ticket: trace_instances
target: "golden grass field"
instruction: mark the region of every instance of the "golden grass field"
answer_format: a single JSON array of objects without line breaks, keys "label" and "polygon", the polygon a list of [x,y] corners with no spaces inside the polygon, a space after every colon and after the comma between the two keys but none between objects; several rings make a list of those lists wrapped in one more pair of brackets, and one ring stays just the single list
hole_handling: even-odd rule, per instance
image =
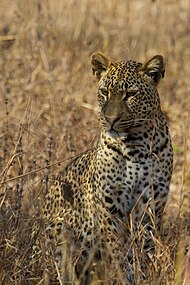
[{"label": "golden grass field", "polygon": [[96,95],[97,91],[97,83],[91,72],[90,55],[99,50],[114,61],[119,61],[131,58],[141,62],[156,54],[161,54],[166,58],[167,66],[165,79],[158,85],[163,109],[168,117],[174,152],[174,168],[170,194],[164,217],[164,225],[165,237],[162,241],[162,246],[165,250],[161,252],[159,258],[162,269],[155,268],[155,277],[152,282],[147,284],[186,285],[190,284],[190,130],[190,15],[190,0],[125,0],[61,0],[14,0],[0,0],[0,119],[0,246],[0,285],[31,284],[46,284],[43,279],[29,278],[27,270],[32,246],[31,235],[31,225],[39,215],[47,183],[41,183],[48,180],[49,175],[55,174],[67,164],[70,158],[95,145],[98,137],[99,127]]}]

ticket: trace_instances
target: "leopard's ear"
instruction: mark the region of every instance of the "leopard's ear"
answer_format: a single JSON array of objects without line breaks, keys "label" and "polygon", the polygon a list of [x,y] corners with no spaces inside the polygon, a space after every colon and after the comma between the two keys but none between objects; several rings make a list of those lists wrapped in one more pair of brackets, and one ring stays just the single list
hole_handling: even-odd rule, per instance
[{"label": "leopard's ear", "polygon": [[91,56],[92,71],[94,76],[99,80],[101,79],[101,78],[106,72],[108,68],[111,64],[110,60],[107,58],[102,54],[98,52],[97,53],[93,53]]},{"label": "leopard's ear", "polygon": [[148,61],[144,64],[143,64],[141,68],[141,72],[142,72],[152,79],[155,83],[157,86],[159,82],[163,77],[164,79],[165,69],[165,60],[163,56],[159,55],[156,55]]}]

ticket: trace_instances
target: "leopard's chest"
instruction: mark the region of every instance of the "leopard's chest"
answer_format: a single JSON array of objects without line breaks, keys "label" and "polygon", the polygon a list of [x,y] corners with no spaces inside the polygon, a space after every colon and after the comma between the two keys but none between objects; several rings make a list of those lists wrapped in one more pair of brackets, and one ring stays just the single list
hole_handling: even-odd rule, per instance
[{"label": "leopard's chest", "polygon": [[95,188],[96,194],[100,200],[104,203],[105,207],[109,209],[111,213],[119,212],[120,217],[127,216],[130,212],[135,203],[136,199],[147,189],[150,189],[152,173],[151,168],[152,161],[149,158],[145,159],[139,159],[134,157],[129,160],[129,157],[118,153],[113,152],[106,156],[100,155],[97,160],[97,165],[95,182],[96,184]]}]

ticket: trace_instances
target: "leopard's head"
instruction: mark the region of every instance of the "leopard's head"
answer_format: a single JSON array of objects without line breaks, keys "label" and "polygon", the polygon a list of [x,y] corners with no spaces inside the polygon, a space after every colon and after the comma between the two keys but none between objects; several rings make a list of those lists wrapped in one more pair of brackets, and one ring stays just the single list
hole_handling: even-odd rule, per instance
[{"label": "leopard's head", "polygon": [[92,69],[93,73],[99,82],[98,95],[98,100],[100,108],[100,116],[103,127],[111,136],[121,136],[131,132],[154,118],[156,113],[160,112],[160,103],[157,88],[159,81],[164,77],[165,67],[165,59],[160,55],[156,55],[148,61],[143,64],[132,60],[128,60],[125,62],[121,62],[113,63],[101,53],[94,53],[91,57]]}]

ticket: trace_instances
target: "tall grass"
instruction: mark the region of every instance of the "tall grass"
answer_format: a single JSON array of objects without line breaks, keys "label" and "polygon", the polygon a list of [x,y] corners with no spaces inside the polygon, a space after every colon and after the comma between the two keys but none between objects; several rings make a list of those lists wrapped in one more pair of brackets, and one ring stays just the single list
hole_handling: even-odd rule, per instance
[{"label": "tall grass", "polygon": [[[37,272],[31,277],[28,267],[32,246],[34,241],[31,237],[31,227],[36,220],[40,220],[40,211],[44,196],[48,188],[50,177],[62,169],[72,157],[95,145],[99,130],[96,95],[96,83],[91,73],[89,58],[92,52],[101,51],[115,61],[130,58],[142,61],[156,54],[163,54],[167,61],[166,77],[159,89],[163,108],[168,117],[175,153],[173,177],[164,222],[163,236],[155,239],[157,246],[156,259],[152,269],[154,284],[188,284],[190,279],[189,250],[189,230],[190,218],[189,214],[190,196],[190,134],[189,130],[190,90],[189,70],[190,58],[189,10],[190,4],[188,0],[170,1],[159,0],[153,1],[96,0],[68,1],[32,0],[28,1],[18,0],[2,0],[0,12],[0,85],[1,91],[0,102],[1,106],[0,115],[0,231],[0,284],[43,284],[44,280],[38,278],[41,272]],[[45,268],[48,262],[45,255],[41,257],[41,269]],[[41,241],[45,238],[42,232],[38,234]],[[136,276],[139,285],[142,281]]]}]

